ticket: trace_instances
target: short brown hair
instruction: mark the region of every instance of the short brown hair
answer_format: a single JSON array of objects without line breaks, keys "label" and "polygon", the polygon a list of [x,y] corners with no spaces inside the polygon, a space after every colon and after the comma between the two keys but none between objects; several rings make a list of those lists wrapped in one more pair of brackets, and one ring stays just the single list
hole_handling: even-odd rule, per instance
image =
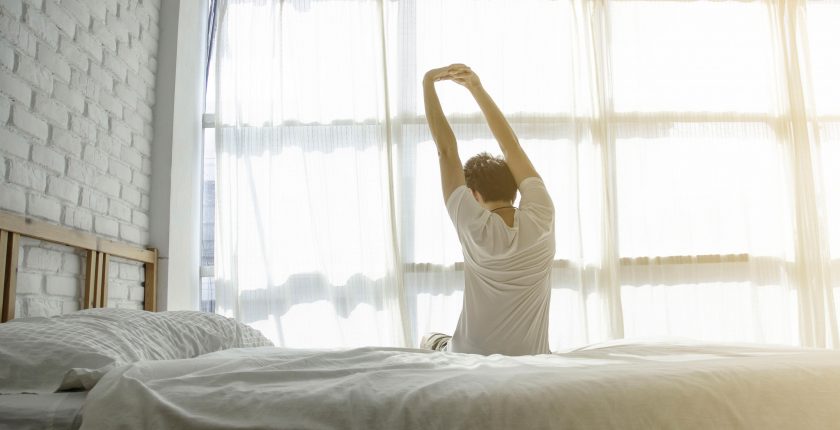
[{"label": "short brown hair", "polygon": [[485,152],[474,156],[467,161],[464,166],[464,171],[466,186],[472,190],[477,191],[483,197],[484,201],[512,201],[516,198],[517,185],[508,166],[503,158],[492,156]]}]

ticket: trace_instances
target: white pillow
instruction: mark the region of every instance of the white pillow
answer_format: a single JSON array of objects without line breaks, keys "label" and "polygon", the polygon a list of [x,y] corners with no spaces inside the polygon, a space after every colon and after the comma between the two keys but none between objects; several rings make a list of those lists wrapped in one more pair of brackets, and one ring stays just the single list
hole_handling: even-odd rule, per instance
[{"label": "white pillow", "polygon": [[0,394],[15,393],[46,393],[70,389],[89,389],[111,368],[141,360],[181,359],[230,348],[272,346],[271,342],[256,330],[235,320],[209,313],[190,311],[175,311],[155,313],[137,310],[104,308],[91,309],[49,318],[23,318],[0,324]]}]

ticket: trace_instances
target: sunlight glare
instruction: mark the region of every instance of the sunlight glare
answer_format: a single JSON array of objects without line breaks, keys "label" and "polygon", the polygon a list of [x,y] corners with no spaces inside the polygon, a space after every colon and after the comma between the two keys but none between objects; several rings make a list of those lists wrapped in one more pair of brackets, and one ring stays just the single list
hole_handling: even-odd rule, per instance
[{"label": "sunlight glare", "polygon": [[770,112],[774,100],[771,96],[774,90],[771,36],[766,6],[763,2],[663,1],[615,1],[609,3],[613,37],[611,46],[615,108],[619,112]]}]

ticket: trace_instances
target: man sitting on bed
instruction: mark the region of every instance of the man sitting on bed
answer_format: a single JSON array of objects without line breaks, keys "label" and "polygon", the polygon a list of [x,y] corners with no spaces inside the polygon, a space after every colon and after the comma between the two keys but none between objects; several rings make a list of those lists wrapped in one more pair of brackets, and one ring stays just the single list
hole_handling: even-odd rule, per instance
[{"label": "man sitting on bed", "polygon": [[[555,251],[553,204],[543,182],[520,145],[514,132],[473,71],[465,65],[454,64],[426,72],[423,84],[427,121],[438,150],[444,200],[461,242],[464,256],[465,289],[463,308],[453,337],[435,333],[423,339],[423,347],[463,353],[521,355],[549,353],[548,340],[548,315],[550,295],[550,273]],[[504,156],[504,160],[482,153],[472,158],[462,167],[454,134],[443,113],[435,88],[435,81],[451,80],[467,88],[476,100]],[[512,206],[517,190],[522,194],[519,209]]]}]

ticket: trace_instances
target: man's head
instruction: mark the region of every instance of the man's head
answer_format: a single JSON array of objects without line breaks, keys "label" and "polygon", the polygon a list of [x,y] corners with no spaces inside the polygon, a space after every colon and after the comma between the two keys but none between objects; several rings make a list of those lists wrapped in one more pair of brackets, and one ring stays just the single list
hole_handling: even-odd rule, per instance
[{"label": "man's head", "polygon": [[517,186],[510,170],[505,161],[500,157],[495,157],[483,152],[469,159],[464,166],[464,171],[466,186],[471,189],[480,203],[491,202],[511,202],[516,198]]}]

